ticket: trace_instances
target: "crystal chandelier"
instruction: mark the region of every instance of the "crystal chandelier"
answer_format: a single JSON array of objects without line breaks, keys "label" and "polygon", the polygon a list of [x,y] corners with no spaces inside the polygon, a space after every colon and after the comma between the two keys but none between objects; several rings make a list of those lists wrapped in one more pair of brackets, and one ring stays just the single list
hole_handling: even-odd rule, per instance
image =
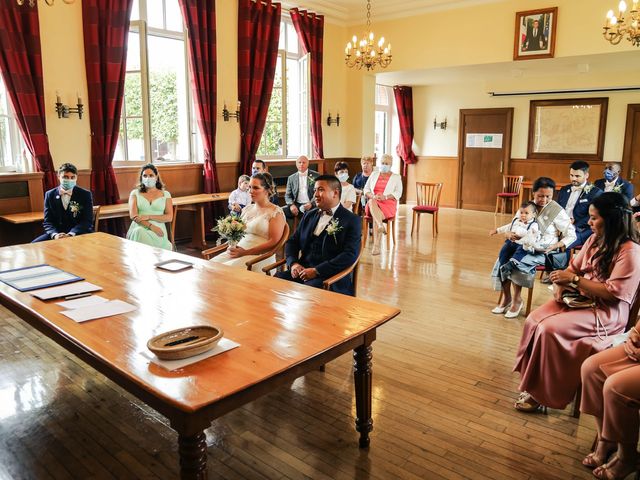
[{"label": "crystal chandelier", "polygon": [[368,70],[374,69],[378,65],[384,69],[390,64],[392,59],[391,50],[391,44],[385,45],[385,40],[382,36],[376,43],[374,34],[371,30],[371,1],[367,0],[367,23],[366,30],[363,36],[359,41],[355,34],[351,40],[347,45],[345,49],[345,61],[348,67],[353,67],[360,69],[364,66]]},{"label": "crystal chandelier", "polygon": [[[36,3],[37,0],[28,0],[28,3],[29,7],[33,7],[37,4]],[[45,3],[49,6],[53,6],[55,1],[56,0],[44,0]],[[73,4],[76,0],[62,0],[64,3],[69,4]],[[16,0],[18,5],[22,6],[25,2],[25,0]]]},{"label": "crystal chandelier", "polygon": [[619,2],[618,11],[618,16],[615,16],[613,10],[608,11],[603,33],[606,40],[615,45],[616,45],[626,36],[633,46],[640,46],[640,14],[638,7],[639,0],[633,0],[631,9],[627,18],[624,17],[627,10],[627,3],[623,0]]}]

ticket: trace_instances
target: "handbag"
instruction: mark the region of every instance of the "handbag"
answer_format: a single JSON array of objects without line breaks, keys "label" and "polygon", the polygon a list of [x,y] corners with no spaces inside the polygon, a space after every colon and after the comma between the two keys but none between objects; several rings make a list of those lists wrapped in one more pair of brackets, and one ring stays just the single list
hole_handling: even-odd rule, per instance
[{"label": "handbag", "polygon": [[[568,307],[574,309],[581,309],[588,308],[592,309],[595,317],[595,325],[596,335],[599,340],[604,340],[608,338],[608,333],[606,328],[599,317],[596,300],[581,294],[577,290],[569,289],[563,292],[561,296],[563,303]],[[601,330],[604,334],[604,337],[601,333]]]},{"label": "handbag", "polygon": [[554,252],[545,253],[545,269],[550,271],[559,270],[565,270],[568,266],[568,256],[567,252],[561,251],[552,251]]}]

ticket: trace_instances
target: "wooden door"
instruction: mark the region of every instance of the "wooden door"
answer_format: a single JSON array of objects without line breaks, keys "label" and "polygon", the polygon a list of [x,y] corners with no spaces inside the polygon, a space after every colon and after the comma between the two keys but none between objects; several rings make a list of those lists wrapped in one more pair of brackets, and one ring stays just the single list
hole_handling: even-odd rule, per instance
[{"label": "wooden door", "polygon": [[624,178],[628,179],[634,186],[634,192],[637,196],[640,192],[640,104],[629,104],[628,107],[623,156],[623,170]]},{"label": "wooden door", "polygon": [[513,113],[513,108],[497,108],[493,109],[460,109],[459,153],[458,208],[488,211],[493,211],[495,207],[496,195],[502,188],[502,175],[508,173],[511,148]]}]

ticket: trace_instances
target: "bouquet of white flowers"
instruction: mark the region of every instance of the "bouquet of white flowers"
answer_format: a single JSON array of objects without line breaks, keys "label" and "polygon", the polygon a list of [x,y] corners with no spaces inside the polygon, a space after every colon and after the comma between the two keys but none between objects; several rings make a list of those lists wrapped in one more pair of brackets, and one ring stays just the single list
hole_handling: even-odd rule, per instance
[{"label": "bouquet of white flowers", "polygon": [[230,247],[234,247],[245,236],[246,224],[242,218],[230,215],[228,216],[217,219],[216,226],[211,230],[217,232],[220,236],[220,238],[217,243],[220,244],[222,239],[226,239]]}]

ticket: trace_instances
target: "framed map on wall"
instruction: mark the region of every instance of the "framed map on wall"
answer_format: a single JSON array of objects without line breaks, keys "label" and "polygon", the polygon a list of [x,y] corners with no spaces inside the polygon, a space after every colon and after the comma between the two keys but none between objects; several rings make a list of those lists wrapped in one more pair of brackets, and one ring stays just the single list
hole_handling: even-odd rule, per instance
[{"label": "framed map on wall", "polygon": [[581,99],[547,100],[531,100],[530,105],[529,132],[528,143],[528,158],[541,159],[557,159],[602,161],[605,135],[608,102],[608,98],[587,98]]}]

